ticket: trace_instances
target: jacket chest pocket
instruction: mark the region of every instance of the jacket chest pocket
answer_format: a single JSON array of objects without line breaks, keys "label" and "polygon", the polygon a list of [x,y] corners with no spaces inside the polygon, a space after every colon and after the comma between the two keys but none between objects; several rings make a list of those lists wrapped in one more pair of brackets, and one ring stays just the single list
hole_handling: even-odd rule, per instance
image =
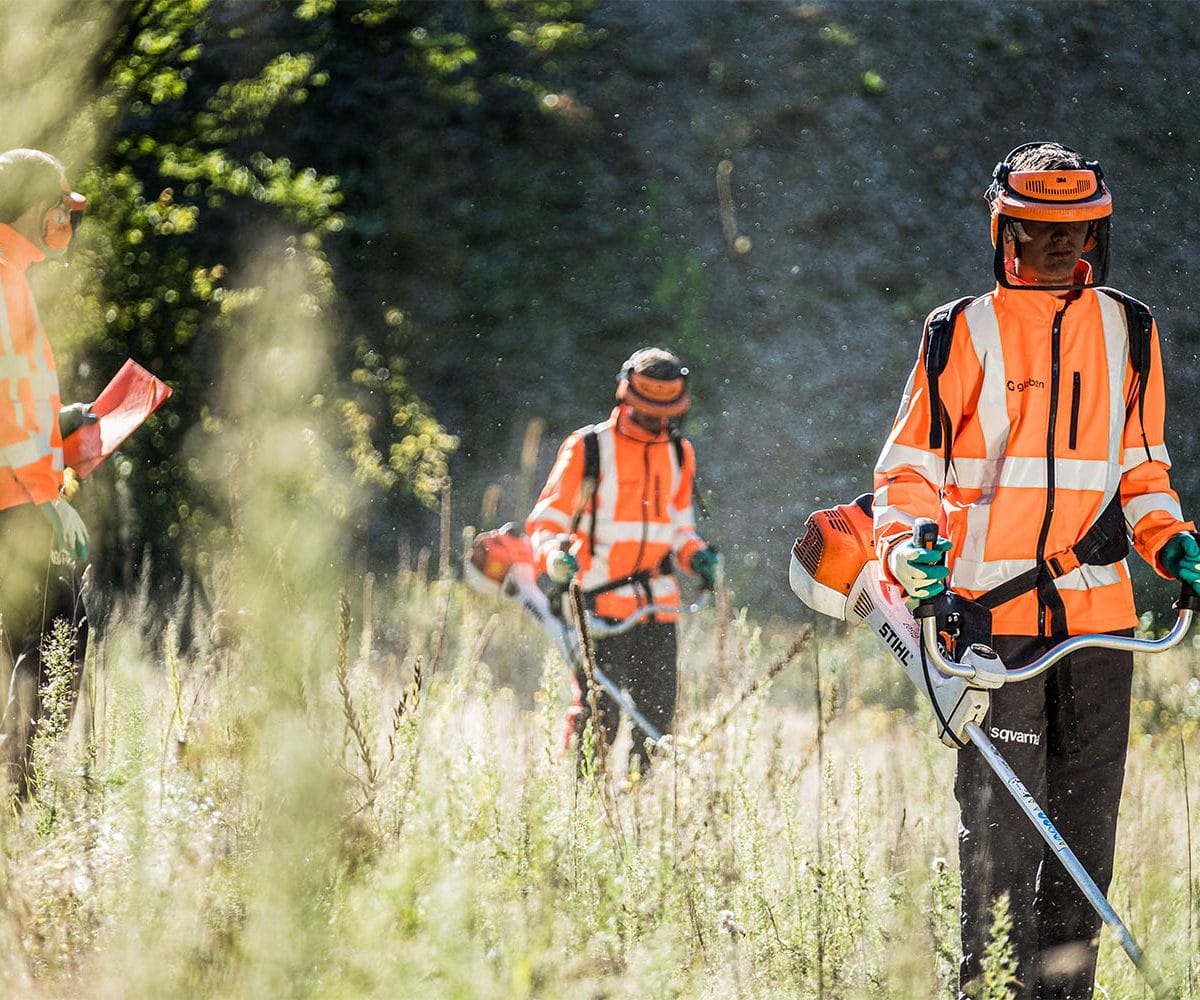
[{"label": "jacket chest pocket", "polygon": [[1072,376],[1071,389],[1071,402],[1069,428],[1069,449],[1077,450],[1082,388],[1081,372],[1075,371]]}]

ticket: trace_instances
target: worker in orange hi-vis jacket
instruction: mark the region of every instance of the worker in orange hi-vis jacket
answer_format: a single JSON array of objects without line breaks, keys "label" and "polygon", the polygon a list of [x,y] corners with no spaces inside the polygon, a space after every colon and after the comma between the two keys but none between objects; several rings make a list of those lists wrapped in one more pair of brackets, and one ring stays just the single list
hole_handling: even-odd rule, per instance
[{"label": "worker in orange hi-vis jacket", "polygon": [[41,651],[56,619],[66,621],[74,669],[73,700],[77,695],[87,637],[87,620],[79,584],[88,559],[88,535],[81,519],[64,495],[63,437],[93,418],[83,403],[62,408],[55,362],[25,273],[31,265],[66,252],[86,202],[70,188],[63,166],[56,158],[38,150],[12,149],[0,155],[0,656],[11,672],[8,687],[0,691],[0,771],[21,795],[31,792],[30,751],[35,727],[42,713],[41,690],[46,680]]},{"label": "worker in orange hi-vis jacket", "polygon": [[[1028,663],[1067,635],[1105,632],[1128,635],[1138,623],[1126,557],[1130,542],[1158,573],[1196,588],[1200,578],[1200,549],[1170,483],[1164,435],[1164,364],[1154,321],[1144,304],[1105,286],[1112,201],[1100,165],[1057,143],[1037,142],[1018,146],[996,166],[988,196],[997,285],[989,294],[936,309],[927,321],[920,355],[875,470],[875,536],[881,564],[911,598],[932,596],[947,586],[992,610],[993,645],[1010,669]],[[960,841],[962,944],[960,997],[977,997],[995,901],[1008,894],[1018,998],[1091,998],[1101,919],[973,746],[958,754],[955,790],[961,813]],[[984,731],[1003,742],[1007,760],[1104,892],[1111,879],[1131,705],[1132,655],[1091,647],[1064,658],[1035,683],[1011,684],[992,692]],[[931,552],[910,540],[916,518],[937,520],[940,538]]]},{"label": "worker in orange hi-vis jacket", "polygon": [[[697,533],[692,499],[696,457],[691,443],[680,436],[673,422],[689,409],[688,370],[676,355],[659,347],[637,350],[621,367],[616,390],[617,405],[605,421],[576,430],[563,441],[552,470],[527,523],[536,568],[562,590],[577,576],[590,612],[613,621],[625,619],[647,604],[679,607],[680,593],[674,570],[677,565],[711,586],[716,576],[719,556]],[[653,613],[626,633],[595,640],[596,664],[629,695],[648,723],[668,733],[677,701],[676,612]],[[586,677],[581,671],[574,678],[574,701],[568,712],[566,742],[577,742],[592,712]],[[614,701],[599,687],[594,693],[609,743],[615,738],[620,713]],[[650,763],[645,736],[635,725],[630,768],[643,774]]]}]

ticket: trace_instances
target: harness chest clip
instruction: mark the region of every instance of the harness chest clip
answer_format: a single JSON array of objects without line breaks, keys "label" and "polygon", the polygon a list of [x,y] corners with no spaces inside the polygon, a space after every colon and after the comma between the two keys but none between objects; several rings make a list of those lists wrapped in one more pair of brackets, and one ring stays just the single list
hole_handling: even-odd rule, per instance
[{"label": "harness chest clip", "polygon": [[1044,561],[1054,578],[1059,578],[1068,574],[1082,565],[1078,555],[1074,548],[1068,548],[1047,557]]}]

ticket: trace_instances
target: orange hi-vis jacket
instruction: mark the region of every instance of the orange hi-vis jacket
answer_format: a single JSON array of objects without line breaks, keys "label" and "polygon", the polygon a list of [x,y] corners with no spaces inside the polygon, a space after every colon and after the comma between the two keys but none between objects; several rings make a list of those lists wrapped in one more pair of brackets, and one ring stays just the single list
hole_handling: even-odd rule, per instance
[{"label": "orange hi-vis jacket", "polygon": [[[570,533],[570,550],[578,559],[580,584],[586,593],[638,573],[644,579],[603,590],[590,598],[599,616],[621,620],[648,603],[679,606],[679,586],[674,574],[664,569],[671,554],[690,573],[690,557],[705,544],[696,531],[692,502],[695,457],[691,442],[682,441],[682,468],[668,433],[653,434],[635,424],[627,406],[615,407],[608,420],[572,432],[560,447],[555,464],[526,524],[538,572],[545,572],[546,558]],[[593,504],[582,493],[585,465],[584,436],[595,430],[599,455],[599,474]],[[659,620],[674,620],[678,615],[664,612]]]},{"label": "orange hi-vis jacket", "polygon": [[0,510],[28,503],[39,503],[56,500],[63,484],[63,451],[58,419],[60,392],[54,357],[40,321],[26,273],[28,267],[44,258],[40,250],[8,226],[0,223]]},{"label": "orange hi-vis jacket", "polygon": [[[997,285],[992,293],[973,300],[957,317],[947,363],[937,383],[950,425],[950,457],[929,447],[931,404],[923,355],[910,376],[896,420],[875,467],[875,532],[877,551],[885,566],[887,550],[921,517],[936,518],[941,535],[952,540],[950,588],[972,600],[1073,547],[1117,494],[1136,550],[1163,576],[1156,554],[1175,533],[1195,527],[1184,520],[1167,472],[1171,465],[1164,442],[1165,405],[1162,362],[1157,327],[1151,330],[1151,368],[1144,387],[1143,415],[1139,417],[1124,307],[1110,295],[1091,288],[1069,296]],[[1137,620],[1128,566],[1123,560],[1104,566],[1062,564],[1053,584],[1064,610],[1069,635],[1133,628]],[[993,632],[1004,635],[1051,636],[1051,616],[1034,589],[993,608]]]}]

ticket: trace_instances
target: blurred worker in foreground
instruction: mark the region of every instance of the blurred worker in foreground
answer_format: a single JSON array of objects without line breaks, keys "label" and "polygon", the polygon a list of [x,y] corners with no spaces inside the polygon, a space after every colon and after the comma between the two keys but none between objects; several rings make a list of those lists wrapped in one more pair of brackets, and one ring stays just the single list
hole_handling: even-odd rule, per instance
[{"label": "blurred worker in foreground", "polygon": [[[647,604],[679,606],[679,585],[673,570],[676,564],[713,587],[720,557],[697,534],[692,502],[695,456],[692,444],[680,436],[674,422],[689,409],[688,370],[674,354],[658,347],[638,350],[621,367],[616,392],[617,405],[605,421],[573,431],[561,445],[554,466],[526,525],[537,568],[562,590],[578,575],[589,611],[607,620],[623,620]],[[655,613],[625,633],[594,641],[597,665],[628,694],[647,722],[668,733],[677,703],[676,613]],[[566,742],[578,741],[591,714],[591,696],[595,698],[609,746],[617,735],[619,708],[600,687],[590,694],[582,671],[573,678],[574,701],[568,712]],[[635,724],[630,768],[644,773],[649,763],[645,734]]]},{"label": "blurred worker in foreground", "polygon": [[[997,285],[991,293],[931,313],[918,361],[875,469],[875,532],[879,559],[911,598],[931,597],[947,587],[992,609],[995,648],[1009,668],[1022,667],[1068,635],[1108,632],[1128,636],[1138,622],[1127,563],[1129,540],[1158,574],[1198,586],[1200,550],[1169,479],[1164,433],[1164,371],[1157,330],[1146,306],[1102,284],[1107,266],[1111,197],[1099,165],[1054,142],[1020,145],[996,166],[988,196]],[[973,746],[959,752],[955,790],[961,812],[960,842],[962,943],[960,997],[978,997],[993,904],[1008,894],[1017,980],[1012,997],[1092,998],[1101,919]],[[1129,726],[1132,656],[1128,652],[1088,648],[1065,658],[1038,679],[993,690],[984,730],[1003,741],[999,748],[1103,892],[1110,884]],[[937,550],[919,550],[910,539],[914,520],[925,516],[939,522]]]},{"label": "blurred worker in foreground", "polygon": [[42,712],[42,689],[47,679],[42,652],[56,619],[69,623],[68,656],[74,673],[69,686],[71,708],[77,698],[87,638],[87,620],[81,595],[81,578],[88,559],[88,533],[64,492],[63,437],[93,419],[83,403],[62,408],[55,362],[25,273],[31,265],[66,253],[86,201],[71,189],[62,164],[48,153],[15,148],[0,155],[0,483],[0,657],[10,684],[0,689],[0,767],[21,795],[32,791],[30,767],[33,736]]}]

